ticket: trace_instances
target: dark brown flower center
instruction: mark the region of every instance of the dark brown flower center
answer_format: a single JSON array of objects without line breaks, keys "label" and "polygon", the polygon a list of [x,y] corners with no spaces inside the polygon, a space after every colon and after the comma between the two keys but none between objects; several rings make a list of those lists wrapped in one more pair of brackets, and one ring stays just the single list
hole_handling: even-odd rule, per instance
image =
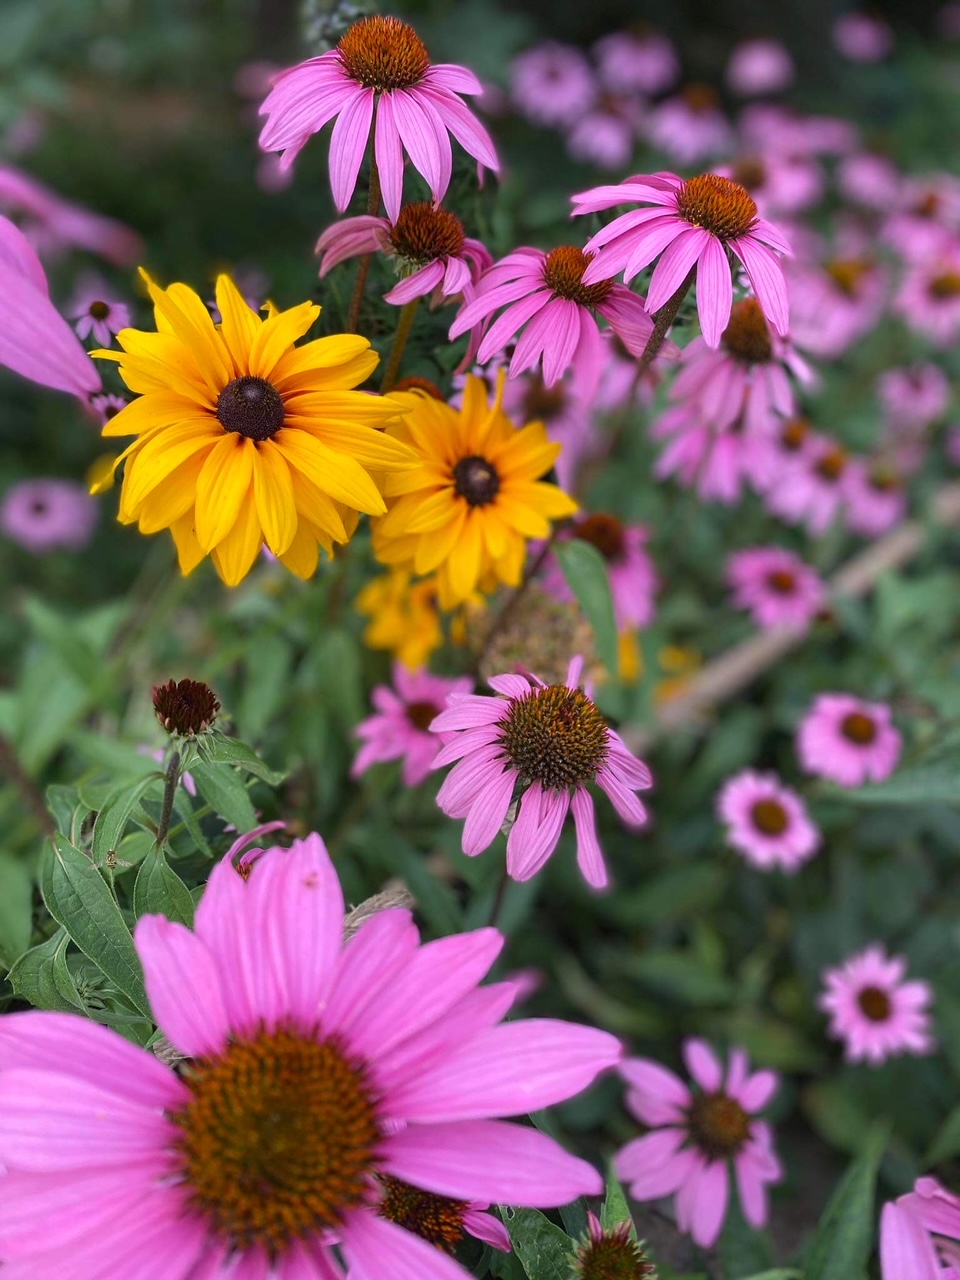
[{"label": "dark brown flower center", "polygon": [[90,317],[98,321],[107,319],[110,314],[111,308],[107,302],[100,300],[96,300],[91,302],[88,308],[88,313]]},{"label": "dark brown flower center", "polygon": [[872,466],[868,473],[867,479],[870,488],[881,494],[887,494],[895,492],[902,488],[902,479],[887,463],[879,462]]},{"label": "dark brown flower center", "polygon": [[544,281],[558,297],[571,300],[588,307],[595,307],[603,303],[610,294],[614,286],[614,280],[600,281],[586,287],[582,282],[583,274],[594,256],[575,246],[565,245],[548,252],[543,268]]},{"label": "dark brown flower center", "polygon": [[862,989],[857,996],[857,1002],[862,1012],[870,1021],[878,1023],[887,1021],[892,1011],[892,1004],[888,993],[877,987],[869,986]]},{"label": "dark brown flower center", "polygon": [[708,231],[724,242],[745,235],[756,222],[758,212],[756,204],[745,188],[735,181],[713,174],[703,174],[688,180],[678,194],[678,211],[685,220]]},{"label": "dark brown flower center", "polygon": [[430,725],[440,712],[438,707],[432,702],[425,700],[410,702],[406,708],[406,716],[411,725],[422,731],[428,731]]},{"label": "dark brown flower center", "polygon": [[229,1043],[221,1056],[193,1061],[183,1076],[191,1094],[190,1101],[170,1118],[180,1131],[177,1144],[182,1160],[181,1176],[191,1205],[236,1250],[261,1247],[275,1258],[293,1242],[340,1226],[347,1212],[365,1202],[381,1136],[371,1090],[361,1067],[350,1061],[334,1041],[320,1041],[292,1030],[282,1029]]},{"label": "dark brown flower center", "polygon": [[871,271],[872,265],[869,261],[861,259],[839,259],[828,262],[825,266],[826,272],[844,295],[856,299],[860,293],[860,287],[864,277]]},{"label": "dark brown flower center", "polygon": [[716,110],[719,105],[719,96],[712,86],[702,82],[691,82],[680,87],[680,95],[685,102],[696,114],[703,114]]},{"label": "dark brown flower center", "polygon": [[814,471],[820,479],[832,484],[839,482],[847,466],[848,458],[846,451],[839,446],[831,447],[821,455],[814,466]]},{"label": "dark brown flower center", "polygon": [[206,683],[185,678],[178,682],[171,679],[166,684],[155,686],[153,690],[153,704],[158,720],[166,731],[172,734],[191,736],[204,732],[212,726],[221,705],[213,691]]},{"label": "dark brown flower center", "polygon": [[713,1093],[703,1093],[694,1098],[687,1112],[687,1124],[691,1139],[709,1159],[719,1159],[735,1156],[748,1141],[750,1134],[750,1118],[740,1104],[721,1090]]},{"label": "dark brown flower center", "polygon": [[778,595],[787,596],[791,595],[795,592],[797,585],[797,576],[791,571],[783,568],[772,570],[766,577],[766,583],[769,588]]},{"label": "dark brown flower center", "polygon": [[733,180],[749,191],[762,188],[766,180],[767,172],[765,163],[758,157],[743,157],[733,165]]},{"label": "dark brown flower center", "polygon": [[589,543],[596,548],[607,561],[614,562],[621,560],[625,553],[625,530],[622,521],[611,515],[599,513],[587,517],[575,525],[573,535],[578,539]]},{"label": "dark brown flower center", "polygon": [[453,469],[453,475],[456,493],[465,499],[471,507],[485,506],[493,502],[499,492],[501,483],[498,471],[489,461],[478,455],[472,455],[460,460]]},{"label": "dark brown flower center", "polygon": [[341,37],[336,49],[348,74],[364,87],[385,91],[408,89],[420,83],[430,66],[429,53],[412,26],[396,18],[376,15],[359,20]]},{"label": "dark brown flower center", "polygon": [[809,438],[811,430],[810,424],[803,418],[794,418],[785,423],[780,434],[780,442],[783,449],[788,452],[799,452]]},{"label": "dark brown flower center", "polygon": [[422,1190],[393,1177],[385,1175],[379,1179],[384,1193],[377,1210],[380,1215],[428,1241],[451,1255],[464,1235],[463,1216],[468,1207],[467,1203],[450,1199]]},{"label": "dark brown flower center", "polygon": [[873,743],[877,735],[877,726],[875,720],[870,716],[862,712],[853,712],[846,715],[841,722],[841,732],[847,740],[859,746],[867,746]]},{"label": "dark brown flower center", "polygon": [[782,804],[775,800],[768,798],[756,802],[751,809],[751,818],[756,829],[765,835],[777,836],[783,834],[789,826],[789,817],[786,810]]},{"label": "dark brown flower center", "polygon": [[48,504],[44,499],[36,498],[29,503],[29,509],[31,514],[37,516],[43,516],[47,514],[48,510]]},{"label": "dark brown flower center", "polygon": [[275,435],[283,425],[285,413],[283,399],[275,387],[264,379],[252,376],[244,376],[230,382],[219,394],[216,409],[216,417],[227,432],[235,432],[253,441],[264,441]]},{"label": "dark brown flower center", "polygon": [[391,243],[400,257],[421,265],[441,258],[460,255],[465,239],[464,227],[458,217],[449,211],[434,207],[427,202],[418,202],[403,207],[390,234]]},{"label": "dark brown flower center", "polygon": [[948,300],[960,296],[960,272],[954,271],[947,271],[935,277],[929,282],[928,293],[931,298],[940,301]]},{"label": "dark brown flower center", "polygon": [[595,704],[580,690],[557,684],[534,690],[529,696],[511,700],[510,708],[503,722],[499,740],[511,762],[524,781],[540,783],[551,790],[562,790],[593,780],[606,759],[608,751],[608,731],[605,719]]},{"label": "dark brown flower center", "polygon": [[532,378],[525,393],[523,403],[523,421],[549,421],[560,414],[566,406],[568,399],[568,393],[561,380],[548,389],[544,383],[542,378],[538,372]]},{"label": "dark brown flower center", "polygon": [[656,1269],[648,1259],[643,1247],[630,1237],[630,1223],[625,1223],[612,1230],[588,1237],[579,1247],[574,1264],[574,1274],[577,1280],[656,1280]]},{"label": "dark brown flower center", "polygon": [[940,212],[941,198],[935,191],[928,191],[917,200],[910,211],[914,216],[926,219],[935,219]]},{"label": "dark brown flower center", "polygon": [[731,355],[746,363],[753,364],[770,362],[773,357],[773,346],[768,325],[759,304],[755,298],[747,298],[735,304],[732,309],[729,323],[722,336],[722,343]]}]

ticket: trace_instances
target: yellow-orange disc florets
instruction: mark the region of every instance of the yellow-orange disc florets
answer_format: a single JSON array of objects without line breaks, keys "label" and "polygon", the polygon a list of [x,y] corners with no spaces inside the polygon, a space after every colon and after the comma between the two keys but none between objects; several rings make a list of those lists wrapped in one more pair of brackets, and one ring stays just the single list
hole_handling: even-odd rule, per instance
[{"label": "yellow-orange disc florets", "polygon": [[758,214],[756,204],[745,188],[735,181],[713,174],[702,174],[687,181],[678,193],[678,211],[685,220],[708,231],[723,242],[745,235],[755,224]]},{"label": "yellow-orange disc florets", "polygon": [[825,266],[826,272],[844,295],[854,299],[859,297],[862,280],[872,269],[872,264],[864,259],[838,259],[828,262]]},{"label": "yellow-orange disc florets", "polygon": [[378,1207],[380,1215],[435,1245],[446,1252],[453,1253],[464,1234],[463,1216],[468,1204],[425,1191],[390,1176],[383,1176],[380,1180],[383,1190],[383,1197]]},{"label": "yellow-orange disc florets", "polygon": [[746,364],[769,363],[773,357],[773,346],[768,325],[759,304],[755,298],[747,298],[735,304],[732,309],[729,323],[722,336],[722,343],[729,353]]},{"label": "yellow-orange disc florets", "polygon": [[687,1113],[687,1124],[691,1138],[704,1154],[713,1159],[721,1159],[734,1156],[743,1148],[750,1136],[750,1117],[739,1102],[721,1090],[716,1092],[700,1094],[692,1102]]},{"label": "yellow-orange disc florets", "polygon": [[548,252],[543,268],[544,283],[559,297],[571,300],[585,306],[594,307],[603,303],[609,296],[614,286],[613,280],[600,281],[591,285],[583,285],[582,277],[594,255],[575,246],[565,245]]},{"label": "yellow-orange disc florets", "polygon": [[440,258],[459,255],[464,247],[465,235],[463,224],[457,216],[447,210],[436,208],[428,202],[418,202],[402,207],[396,223],[390,233],[391,244],[400,257],[418,264],[425,264]]},{"label": "yellow-orange disc florets", "polygon": [[499,741],[510,761],[524,781],[537,782],[550,789],[561,790],[593,780],[606,759],[609,747],[606,721],[594,702],[580,690],[557,684],[534,690],[529,697],[514,699],[502,724]]},{"label": "yellow-orange disc florets", "polygon": [[413,87],[421,82],[430,65],[429,53],[412,26],[396,18],[376,15],[359,20],[340,39],[336,49],[344,66],[352,78],[365,87],[381,91],[401,90]]}]

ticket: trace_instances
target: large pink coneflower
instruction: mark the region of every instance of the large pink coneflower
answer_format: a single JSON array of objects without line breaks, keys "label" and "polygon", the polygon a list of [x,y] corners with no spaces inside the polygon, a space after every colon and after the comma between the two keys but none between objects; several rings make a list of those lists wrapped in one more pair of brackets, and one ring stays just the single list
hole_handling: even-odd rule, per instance
[{"label": "large pink coneflower", "polygon": [[912,1191],[885,1205],[881,1214],[880,1257],[882,1280],[960,1280],[960,1198],[949,1191],[933,1178],[924,1177],[917,1180]]},{"label": "large pink coneflower", "polygon": [[598,87],[588,58],[576,47],[553,41],[544,41],[514,58],[508,70],[511,99],[521,114],[532,122],[549,126],[565,127],[572,124],[596,102]]},{"label": "large pink coneflower", "polygon": [[923,1055],[934,1049],[928,1007],[934,997],[930,986],[921,980],[905,981],[907,962],[903,957],[888,957],[882,945],[873,945],[845,960],[841,967],[823,972],[825,991],[818,998],[818,1006],[830,1015],[829,1035],[843,1041],[848,1062],[865,1061],[876,1067],[892,1056],[907,1053]]},{"label": "large pink coneflower", "polygon": [[[552,387],[573,363],[597,363],[601,340],[596,315],[602,316],[632,354],[641,355],[653,331],[653,322],[639,296],[609,277],[584,283],[593,256],[570,244],[547,251],[523,246],[504,257],[482,275],[471,298],[467,300],[450,328],[451,340],[478,328],[484,333],[475,354],[482,365],[516,339],[508,371],[511,378],[541,363],[545,385]],[[500,308],[505,308],[496,320],[491,319]]]},{"label": "large pink coneflower", "polygon": [[826,693],[818,696],[799,726],[796,745],[801,765],[805,772],[831,780],[844,787],[859,787],[868,781],[881,782],[892,774],[899,760],[902,744],[901,735],[893,724],[890,708],[886,704],[866,702],[852,695],[841,693]]},{"label": "large pink coneflower", "polygon": [[[641,525],[626,524],[610,513],[597,512],[575,517],[573,523],[557,536],[558,543],[575,539],[587,542],[600,552],[606,562],[613,600],[616,623],[619,631],[646,626],[652,621],[655,611],[655,596],[658,586],[658,575],[646,545],[649,537],[649,531]],[[544,564],[542,587],[557,599],[573,602],[575,597],[555,557],[550,556]]]},{"label": "large pink coneflower", "polygon": [[455,214],[424,201],[403,206],[395,225],[385,218],[369,215],[343,219],[325,230],[317,241],[316,252],[321,256],[320,273],[321,279],[338,264],[351,258],[379,251],[392,259],[401,280],[384,295],[386,301],[398,306],[431,294],[438,300],[461,295],[494,260],[482,242],[466,236],[462,222]]},{"label": "large pink coneflower", "polygon": [[810,819],[803,798],[783,784],[775,774],[745,770],[726,780],[717,798],[717,814],[726,825],[728,841],[750,864],[760,870],[768,871],[778,868],[787,873],[794,873],[818,851],[821,835]]},{"label": "large pink coneflower", "polygon": [[465,1280],[466,1273],[436,1244],[378,1213],[391,1178],[459,1204],[459,1215],[477,1202],[553,1206],[603,1191],[600,1173],[531,1127],[501,1121],[569,1098],[620,1058],[620,1044],[604,1031],[547,1019],[501,1022],[516,994],[510,982],[478,987],[501,949],[502,935],[488,928],[421,945],[409,911],[389,908],[367,919],[344,944],[344,903],[336,872],[318,835],[285,849],[269,848],[247,866],[245,879],[228,858],[215,867],[196,914],[195,932],[155,915],[142,916],[134,933],[150,1003],[164,1036],[185,1060],[176,1072],[113,1031],[73,1014],[13,1013],[0,1026],[0,1163],[4,1168],[0,1253],[11,1278],[93,1280],[125,1276],[342,1280],[334,1242],[354,1277],[417,1276],[427,1280]]},{"label": "large pink coneflower", "polygon": [[627,1144],[615,1157],[614,1168],[636,1201],[649,1201],[675,1194],[676,1225],[702,1247],[711,1248],[720,1234],[728,1208],[731,1162],[743,1213],[751,1227],[763,1228],[768,1216],[767,1185],[779,1181],[782,1173],[769,1124],[757,1118],[778,1089],[779,1077],[769,1069],[751,1073],[745,1050],[732,1048],[726,1073],[715,1052],[702,1040],[689,1038],[684,1045],[684,1061],[696,1085],[695,1090],[655,1060],[626,1058],[619,1069],[630,1087],[626,1102],[635,1117],[654,1131]]},{"label": "large pink coneflower", "polygon": [[429,726],[444,708],[449,694],[469,694],[474,687],[471,677],[446,678],[423,671],[410,671],[399,662],[393,666],[393,686],[377,685],[370,696],[377,713],[361,722],[354,731],[363,744],[352,765],[351,776],[360,776],[374,764],[399,759],[403,761],[403,781],[406,786],[417,786],[428,776],[439,749],[448,738],[431,732]]},{"label": "large pink coneflower", "polygon": [[595,212],[631,202],[652,206],[621,215],[587,241],[586,250],[595,253],[582,278],[585,286],[623,272],[627,282],[657,258],[646,301],[647,310],[655,312],[671,298],[695,270],[697,303],[703,334],[708,345],[716,348],[729,321],[734,296],[729,252],[742,263],[764,315],[782,337],[788,330],[787,290],[778,254],[790,254],[790,247],[774,226],[758,215],[756,204],[743,186],[731,180],[708,172],[686,181],[672,173],[636,176],[616,186],[599,187],[573,197],[576,214]]},{"label": "large pink coneflower", "polygon": [[588,883],[596,889],[607,886],[608,877],[596,830],[594,803],[586,784],[594,783],[607,794],[624,824],[636,830],[646,821],[646,811],[634,793],[653,784],[649,770],[627,748],[580,684],[584,661],[579,656],[571,661],[565,683],[548,685],[534,676],[507,673],[488,680],[498,696],[466,696],[452,699],[432,727],[439,732],[457,731],[457,737],[439,752],[433,768],[458,762],[442,785],[436,801],[448,816],[466,819],[462,840],[463,853],[473,857],[488,848],[502,828],[516,790],[520,790],[518,812],[507,839],[506,859],[509,876],[520,882],[534,877],[557,847],[567,814],[572,810],[576,832],[578,865]]},{"label": "large pink coneflower", "polygon": [[392,223],[398,219],[402,199],[404,152],[427,183],[435,203],[440,203],[449,185],[453,163],[448,131],[479,164],[497,172],[499,163],[489,134],[463,103],[460,94],[480,94],[483,88],[473,72],[454,64],[431,64],[428,51],[412,27],[398,18],[375,16],[360,19],[342,36],[335,49],[280,73],[259,112],[268,117],[260,136],[260,146],[267,151],[281,151],[283,168],[289,167],[309,138],[336,117],[330,144],[330,180],[336,208],[341,212],[349,206],[373,126],[374,153],[384,205]]}]

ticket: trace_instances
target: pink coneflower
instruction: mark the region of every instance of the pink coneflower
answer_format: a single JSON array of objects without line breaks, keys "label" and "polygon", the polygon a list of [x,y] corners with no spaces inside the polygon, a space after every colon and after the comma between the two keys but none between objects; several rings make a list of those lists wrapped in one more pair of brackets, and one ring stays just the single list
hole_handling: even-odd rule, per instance
[{"label": "pink coneflower", "polygon": [[881,237],[906,261],[922,260],[950,251],[960,230],[960,178],[944,171],[920,177],[912,177],[904,180],[893,212],[881,229]]},{"label": "pink coneflower", "polygon": [[745,1050],[732,1048],[725,1077],[720,1059],[703,1040],[687,1039],[683,1051],[686,1066],[696,1085],[694,1091],[671,1071],[651,1059],[625,1059],[619,1069],[630,1087],[626,1102],[634,1116],[654,1131],[630,1142],[615,1156],[614,1167],[636,1201],[655,1200],[675,1193],[676,1224],[703,1248],[710,1248],[719,1237],[728,1208],[730,1165],[732,1161],[743,1213],[751,1227],[762,1228],[768,1217],[767,1186],[782,1177],[769,1124],[756,1118],[780,1086],[777,1074],[766,1069],[751,1074]]},{"label": "pink coneflower", "polygon": [[75,320],[74,328],[79,338],[84,339],[91,337],[98,346],[109,347],[113,336],[122,329],[131,326],[130,307],[112,295],[112,291],[96,280],[88,277],[81,280],[68,314]]},{"label": "pink coneflower", "polygon": [[594,104],[597,96],[597,84],[588,60],[578,48],[551,41],[546,41],[518,55],[510,65],[508,75],[512,100],[522,115],[534,123],[561,127],[573,124]]},{"label": "pink coneflower", "polygon": [[782,92],[792,84],[796,76],[795,64],[788,50],[780,41],[769,38],[757,38],[739,43],[733,50],[727,63],[725,77],[728,87],[736,94],[742,97],[760,96]]},{"label": "pink coneflower", "polygon": [[929,362],[906,367],[887,369],[876,380],[877,391],[886,416],[899,427],[926,427],[941,418],[949,406],[951,398],[951,380],[940,366]]},{"label": "pink coneflower", "polygon": [[895,164],[885,156],[869,152],[859,152],[842,159],[836,169],[836,180],[839,191],[848,202],[865,208],[886,212],[898,201],[901,188],[901,175]]},{"label": "pink coneflower", "polygon": [[786,421],[781,421],[773,432],[755,440],[749,454],[747,470],[750,482],[760,493],[765,494],[785,476],[811,456],[820,438],[807,420],[801,416],[795,416]]},{"label": "pink coneflower", "polygon": [[927,337],[938,347],[948,347],[955,344],[960,333],[960,239],[947,252],[932,258],[911,264],[905,273],[899,290],[893,302],[893,310],[901,315],[912,330]]},{"label": "pink coneflower", "polygon": [[[659,583],[655,567],[646,546],[650,534],[643,526],[625,524],[612,514],[597,513],[575,517],[573,524],[559,534],[557,542],[579,539],[595,547],[605,559],[613,598],[617,629],[623,631],[633,627],[644,627],[652,621],[655,611],[655,597]],[[550,556],[544,568],[542,586],[555,598],[572,602],[575,598],[555,558]]]},{"label": "pink coneflower", "polygon": [[425,202],[404,205],[394,226],[385,218],[364,215],[339,221],[323,232],[316,245],[316,252],[321,255],[320,278],[342,261],[369,253],[381,252],[393,259],[401,281],[383,296],[393,305],[403,305],[415,298],[433,294],[438,300],[459,295],[493,262],[492,256],[482,243],[466,236],[462,222],[453,213]]},{"label": "pink coneflower", "polygon": [[629,94],[638,92],[650,96],[656,96],[666,91],[676,82],[680,73],[680,62],[674,47],[666,37],[656,32],[640,35],[627,32],[614,32],[599,39],[592,48],[603,88],[611,92]]},{"label": "pink coneflower", "polygon": [[727,117],[720,107],[719,97],[709,85],[700,83],[683,85],[678,94],[656,105],[649,113],[646,128],[647,140],[667,155],[673,163],[684,167],[700,165],[732,150],[735,144],[735,134]]},{"label": "pink coneflower", "polygon": [[885,1205],[881,1216],[880,1257],[882,1280],[960,1280],[960,1198],[951,1193],[933,1178],[924,1177],[917,1180],[912,1191]]},{"label": "pink coneflower", "polygon": [[628,100],[620,100],[604,95],[597,107],[581,116],[572,126],[567,136],[567,151],[573,159],[605,169],[622,170],[632,158],[642,117],[642,111]]},{"label": "pink coneflower", "polygon": [[124,397],[111,393],[102,392],[90,397],[90,406],[99,420],[100,425],[104,426],[116,416],[129,403]]},{"label": "pink coneflower", "polygon": [[754,477],[758,464],[757,451],[766,456],[763,435],[747,432],[741,416],[722,430],[706,419],[700,406],[695,401],[686,401],[665,411],[650,426],[651,438],[669,442],[655,464],[654,474],[658,480],[672,476],[684,487],[695,489],[702,499],[731,505],[739,501],[745,483]]},{"label": "pink coneflower", "polygon": [[279,74],[259,113],[268,117],[258,141],[265,151],[281,151],[283,168],[289,167],[309,138],[337,116],[331,138],[329,164],[335,207],[342,213],[351,201],[370,132],[374,127],[374,153],[384,205],[392,223],[398,219],[402,198],[404,149],[428,185],[435,204],[440,202],[448,188],[453,164],[448,131],[481,166],[497,171],[499,163],[489,134],[468,109],[459,95],[482,93],[482,87],[473,72],[453,64],[431,64],[428,51],[411,26],[396,18],[376,15],[356,22],[330,51]]},{"label": "pink coneflower", "polygon": [[843,480],[847,527],[853,532],[869,537],[878,536],[904,519],[908,507],[902,478],[890,464],[881,459],[871,462],[859,459],[852,459],[846,470]]},{"label": "pink coneflower", "polygon": [[[343,1274],[332,1248],[336,1243],[354,1277],[409,1275],[431,1280],[455,1280],[465,1274],[436,1244],[377,1214],[386,1177],[458,1203],[460,1215],[474,1202],[554,1206],[603,1189],[600,1174],[533,1128],[497,1120],[553,1104],[582,1089],[620,1057],[620,1043],[603,1031],[547,1019],[501,1022],[515,995],[510,983],[477,988],[502,947],[502,935],[490,928],[421,945],[409,912],[394,907],[368,918],[345,945],[343,893],[322,840],[314,834],[287,849],[269,848],[241,875],[228,859],[216,865],[197,911],[195,932],[157,915],[142,916],[134,933],[150,1003],[163,1034],[186,1060],[177,1073],[111,1030],[74,1015],[28,1011],[5,1017],[0,1032],[0,1160],[5,1168],[0,1253],[9,1269],[33,1277],[200,1276],[212,1280],[238,1276],[333,1280]],[[89,1205],[82,1215],[63,1208],[80,1200]]]},{"label": "pink coneflower", "polygon": [[760,870],[769,871],[778,868],[789,874],[794,873],[817,852],[820,844],[820,833],[810,819],[803,799],[795,792],[784,786],[775,774],[745,770],[726,781],[717,797],[717,816],[727,825],[727,841],[752,865]]},{"label": "pink coneflower", "polygon": [[534,675],[507,674],[493,677],[488,682],[500,697],[469,695],[452,701],[431,727],[438,732],[457,731],[457,738],[441,749],[433,768],[460,761],[444,781],[436,801],[448,816],[466,819],[462,841],[463,853],[473,857],[489,847],[503,825],[517,786],[521,789],[518,812],[506,842],[507,873],[518,882],[531,879],[556,849],[568,810],[572,810],[576,830],[578,866],[592,887],[605,888],[608,878],[596,830],[594,804],[586,783],[595,783],[607,794],[625,825],[636,830],[646,821],[646,811],[633,792],[652,785],[650,771],[627,748],[580,685],[583,658],[572,659],[565,683],[548,686]]},{"label": "pink coneflower", "polygon": [[617,186],[596,188],[573,197],[576,215],[636,202],[654,206],[619,216],[589,240],[585,249],[596,254],[583,275],[586,286],[623,272],[627,282],[659,256],[646,301],[647,310],[655,312],[669,300],[696,268],[697,304],[703,334],[709,346],[716,347],[729,321],[734,294],[728,250],[742,263],[765,316],[781,336],[786,336],[788,325],[787,290],[778,254],[790,254],[790,248],[775,227],[758,215],[755,202],[740,184],[714,174],[704,174],[686,181],[674,174],[638,175]]},{"label": "pink coneflower", "polygon": [[409,787],[417,786],[427,777],[439,749],[449,738],[430,732],[429,726],[445,707],[448,694],[466,695],[472,692],[473,682],[470,677],[447,678],[424,671],[411,671],[397,662],[393,668],[393,689],[385,685],[374,687],[370,700],[378,713],[359,723],[354,732],[364,743],[352,764],[351,776],[358,777],[376,763],[401,759],[403,763],[403,783]]},{"label": "pink coneflower", "polygon": [[[512,378],[542,362],[544,384],[551,388],[571,365],[585,361],[594,365],[602,348],[595,312],[604,318],[632,354],[641,355],[653,331],[653,323],[639,295],[608,277],[585,283],[592,256],[574,245],[564,245],[547,252],[524,246],[507,255],[484,273],[473,294],[460,311],[449,330],[451,340],[479,326],[485,329],[476,353],[477,362],[484,364],[516,338],[508,374]],[[505,306],[499,317],[491,323],[494,313]]]},{"label": "pink coneflower", "polygon": [[741,156],[729,166],[722,166],[719,172],[737,182],[747,190],[756,203],[759,211],[765,215],[789,215],[799,213],[818,203],[824,192],[826,184],[823,168],[817,159],[809,156],[793,156],[772,151],[758,152]]},{"label": "pink coneflower", "polygon": [[834,258],[821,265],[795,265],[788,270],[791,304],[791,337],[796,345],[814,357],[831,360],[841,355],[879,323],[885,313],[888,291],[888,271],[867,255]]},{"label": "pink coneflower", "polygon": [[908,962],[902,957],[888,957],[882,945],[873,945],[845,960],[841,967],[824,971],[823,978],[826,990],[818,997],[817,1005],[830,1015],[828,1034],[844,1042],[846,1059],[852,1062],[865,1061],[877,1067],[889,1057],[907,1053],[921,1055],[931,1052],[934,1046],[928,1008],[934,996],[929,985],[922,981],[904,981]]},{"label": "pink coneflower", "polygon": [[729,558],[726,575],[736,606],[750,611],[755,622],[763,629],[785,625],[801,629],[807,628],[826,603],[826,588],[820,576],[795,553],[780,547],[758,547],[737,552]]},{"label": "pink coneflower", "polygon": [[0,530],[28,551],[41,555],[59,549],[81,551],[90,540],[98,518],[98,506],[84,486],[68,480],[37,478],[19,482],[8,489],[0,502]]},{"label": "pink coneflower", "polygon": [[846,478],[850,463],[849,453],[834,441],[821,436],[813,438],[792,464],[771,482],[765,493],[766,505],[772,513],[791,523],[803,523],[812,535],[821,536],[839,515],[846,500]]},{"label": "pink coneflower", "polygon": [[857,12],[849,12],[838,18],[833,27],[833,42],[838,51],[849,60],[861,63],[872,63],[882,60],[892,52],[894,45],[893,33],[889,25],[879,17]]},{"label": "pink coneflower", "polygon": [[892,722],[890,708],[884,704],[866,702],[852,695],[840,693],[827,693],[818,696],[799,726],[796,745],[801,765],[806,772],[831,780],[844,787],[859,787],[868,781],[881,782],[892,774],[898,762],[902,744],[901,735]]}]

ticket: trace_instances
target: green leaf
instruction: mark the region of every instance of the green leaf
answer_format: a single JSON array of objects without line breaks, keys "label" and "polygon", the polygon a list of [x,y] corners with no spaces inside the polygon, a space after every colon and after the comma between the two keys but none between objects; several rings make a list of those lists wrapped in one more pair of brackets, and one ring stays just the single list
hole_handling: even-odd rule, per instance
[{"label": "green leaf", "polygon": [[134,912],[138,919],[144,914],[160,914],[171,920],[188,925],[192,924],[194,913],[194,902],[189,889],[167,862],[160,848],[147,856],[141,865],[134,885],[133,902]]},{"label": "green leaf", "polygon": [[67,931],[80,950],[100,969],[141,1014],[151,1017],[150,1008],[144,989],[142,970],[132,937],[115,900],[99,871],[87,857],[62,837],[57,836],[55,850],[45,857],[42,868],[41,887],[44,900],[50,913]]},{"label": "green leaf", "polygon": [[208,764],[199,761],[191,764],[190,771],[200,793],[213,810],[242,833],[250,830],[257,825],[257,817],[243,782],[230,765]]},{"label": "green leaf", "polygon": [[199,741],[199,748],[202,758],[212,763],[238,765],[247,772],[253,774],[272,786],[278,786],[287,775],[283,772],[272,770],[260,759],[252,748],[239,740],[228,738],[218,733],[211,733],[203,736]]},{"label": "green leaf", "polygon": [[70,939],[65,929],[60,928],[49,940],[25,952],[12,967],[8,979],[15,993],[38,1009],[62,1012],[82,1012],[83,1004],[65,960]]},{"label": "green leaf", "polygon": [[821,1218],[817,1233],[809,1252],[803,1274],[806,1280],[863,1280],[874,1243],[874,1201],[877,1172],[889,1138],[889,1125],[880,1122],[870,1130],[860,1153],[852,1163],[836,1189]]},{"label": "green leaf", "polygon": [[571,1262],[574,1255],[574,1245],[568,1235],[537,1210],[502,1208],[501,1215],[510,1234],[515,1254],[520,1261],[528,1280],[570,1280]]},{"label": "green leaf", "polygon": [[740,1280],[743,1276],[753,1274],[757,1268],[769,1267],[773,1260],[771,1246],[766,1236],[751,1227],[745,1220],[739,1200],[739,1194],[735,1192],[732,1197],[719,1244],[719,1248],[725,1280]]},{"label": "green leaf", "polygon": [[938,1132],[926,1156],[924,1163],[931,1166],[939,1164],[954,1157],[960,1153],[960,1105],[952,1110]]},{"label": "green leaf", "polygon": [[688,952],[661,950],[648,951],[625,959],[623,969],[646,985],[672,999],[686,1004],[699,1006],[731,1004],[736,994],[733,983],[726,976],[705,964],[701,958]]},{"label": "green leaf", "polygon": [[94,826],[92,844],[92,859],[95,866],[105,866],[109,854],[116,851],[131,815],[141,799],[151,787],[162,782],[162,775],[155,771],[148,775],[113,791],[104,802],[97,815]]},{"label": "green leaf", "polygon": [[0,851],[0,964],[8,966],[29,947],[32,933],[32,896],[33,878],[29,867],[25,861]]},{"label": "green leaf", "polygon": [[194,810],[191,796],[181,785],[177,790],[174,801],[174,812],[179,817],[198,850],[209,858],[213,858],[213,852],[202,830],[197,816]]},{"label": "green leaf", "polygon": [[625,1221],[629,1221],[631,1226],[630,1237],[633,1241],[637,1239],[637,1231],[623,1190],[611,1167],[607,1177],[604,1201],[600,1213],[600,1219],[601,1227],[606,1231],[612,1230]]},{"label": "green leaf", "polygon": [[603,664],[613,675],[617,675],[619,664],[619,648],[612,592],[605,560],[595,547],[580,538],[555,543],[554,553],[569,586],[593,629],[598,655]]}]

